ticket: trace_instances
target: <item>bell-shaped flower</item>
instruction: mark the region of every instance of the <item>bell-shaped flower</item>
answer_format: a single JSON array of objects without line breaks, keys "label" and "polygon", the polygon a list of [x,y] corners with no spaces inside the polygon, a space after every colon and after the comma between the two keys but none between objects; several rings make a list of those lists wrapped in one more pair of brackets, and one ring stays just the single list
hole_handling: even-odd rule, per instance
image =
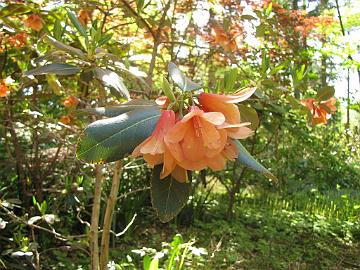
[{"label": "bell-shaped flower", "polygon": [[313,126],[320,124],[325,124],[327,123],[327,119],[331,118],[331,115],[335,113],[336,109],[335,102],[336,104],[336,98],[333,97],[325,101],[322,101],[318,102],[313,98],[309,98],[301,100],[301,104],[309,109],[309,110],[311,114],[311,121]]},{"label": "bell-shaped flower", "polygon": [[165,135],[165,141],[171,153],[178,163],[184,168],[190,170],[201,170],[208,166],[211,168],[219,167],[223,168],[225,165],[225,161],[221,155],[221,153],[227,141],[227,132],[223,129],[217,129],[225,122],[225,118],[223,114],[219,112],[205,112],[197,107],[192,105],[188,114],[185,115],[184,118],[177,122],[175,126]]},{"label": "bell-shaped flower", "polygon": [[[144,159],[149,165],[153,167],[160,164],[163,164],[163,169],[160,175],[161,180],[170,174],[179,182],[183,182],[187,181],[187,174],[185,169],[179,167],[165,143],[164,138],[167,133],[170,129],[174,127],[175,123],[175,115],[174,111],[170,110],[163,110],[158,122],[154,130],[151,135],[135,148],[132,154],[133,157],[137,157],[142,155]],[[174,175],[171,173],[174,172]]]}]

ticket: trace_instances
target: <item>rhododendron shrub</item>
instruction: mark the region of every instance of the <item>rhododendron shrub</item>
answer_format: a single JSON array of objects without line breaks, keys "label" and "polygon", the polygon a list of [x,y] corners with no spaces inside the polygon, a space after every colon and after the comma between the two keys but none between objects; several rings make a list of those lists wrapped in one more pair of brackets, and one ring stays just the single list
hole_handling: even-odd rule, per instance
[{"label": "rhododendron shrub", "polygon": [[224,170],[228,161],[238,161],[262,173],[271,178],[275,178],[272,174],[254,159],[250,155],[238,140],[247,138],[252,135],[254,131],[250,127],[251,123],[240,120],[247,115],[241,115],[237,103],[244,101],[251,97],[257,89],[253,87],[248,87],[231,94],[213,93],[206,91],[198,84],[185,77],[175,64],[169,63],[169,74],[172,80],[177,87],[175,93],[168,81],[164,78],[163,89],[164,95],[153,101],[135,99],[117,106],[92,109],[95,113],[109,118],[96,121],[88,126],[83,133],[78,144],[77,157],[81,160],[91,163],[105,163],[121,159],[130,154],[134,158],[142,157],[153,170],[152,185],[151,192],[153,205],[157,212],[161,221],[167,222],[177,215],[187,201],[190,192],[192,172],[208,168],[214,171]]}]

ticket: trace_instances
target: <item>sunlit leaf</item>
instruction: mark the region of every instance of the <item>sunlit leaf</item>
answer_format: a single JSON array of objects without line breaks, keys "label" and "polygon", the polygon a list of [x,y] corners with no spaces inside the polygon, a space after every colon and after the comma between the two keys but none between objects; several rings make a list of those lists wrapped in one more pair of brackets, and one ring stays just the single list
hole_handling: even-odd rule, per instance
[{"label": "sunlit leaf", "polygon": [[128,90],[123,81],[123,80],[118,74],[111,70],[107,69],[100,68],[96,68],[95,71],[95,76],[105,85],[113,87],[116,91],[120,93],[128,99],[130,99],[130,95]]},{"label": "sunlit leaf", "polygon": [[181,71],[174,63],[170,62],[168,66],[168,71],[171,78],[179,87],[181,90],[186,91],[190,91],[194,90],[199,89],[202,87],[200,85],[192,81],[184,75]]},{"label": "sunlit leaf", "polygon": [[168,222],[174,218],[181,210],[187,202],[188,198],[190,194],[191,184],[189,183],[181,183],[176,180],[170,175],[164,179],[160,179],[160,175],[162,168],[162,164],[154,168],[152,177],[151,182],[151,192],[152,204],[161,222]]},{"label": "sunlit leaf", "polygon": [[48,74],[67,75],[72,75],[77,73],[80,72],[80,68],[72,65],[61,63],[53,63],[55,64],[50,64],[39,67],[25,72],[24,75],[28,76],[33,75],[33,76],[38,75]]},{"label": "sunlit leaf", "polygon": [[68,52],[68,53],[77,55],[83,58],[85,57],[85,55],[80,49],[76,48],[73,47],[65,44],[49,36],[46,36],[44,40],[48,42],[56,48],[63,51]]}]

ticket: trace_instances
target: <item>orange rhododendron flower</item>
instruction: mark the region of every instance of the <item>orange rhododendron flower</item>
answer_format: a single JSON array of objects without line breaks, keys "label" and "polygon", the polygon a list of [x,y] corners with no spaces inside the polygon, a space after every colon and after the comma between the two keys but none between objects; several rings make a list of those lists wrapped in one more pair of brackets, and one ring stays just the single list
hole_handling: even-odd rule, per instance
[{"label": "orange rhododendron flower", "polygon": [[13,47],[17,48],[21,48],[22,47],[26,44],[27,40],[27,36],[25,32],[22,32],[8,38],[8,40],[9,44]]},{"label": "orange rhododendron flower", "polygon": [[312,125],[314,126],[318,124],[326,124],[328,119],[332,116],[331,115],[335,113],[336,109],[335,102],[336,104],[336,99],[337,98],[333,97],[325,101],[323,101],[317,102],[314,98],[310,98],[302,100],[301,101],[302,105],[307,107],[311,113],[312,117]]},{"label": "orange rhododendron flower", "polygon": [[175,125],[175,115],[174,111],[170,110],[163,110],[160,118],[152,134],[144,141],[133,150],[132,156],[135,157],[142,155],[145,161],[152,167],[163,163],[163,169],[160,175],[161,180],[171,174],[174,178],[180,182],[187,182],[187,174],[186,170],[177,163],[172,154],[165,143],[165,136]]},{"label": "orange rhododendron flower", "polygon": [[214,170],[220,170],[224,168],[226,160],[221,154],[227,141],[227,134],[225,130],[216,128],[225,122],[225,118],[223,114],[218,112],[205,112],[197,107],[192,105],[188,114],[185,115],[184,118],[177,122],[175,126],[166,134],[165,141],[171,153],[179,164],[184,168],[190,170],[201,170],[208,166],[209,167]]},{"label": "orange rhododendron flower", "polygon": [[89,21],[91,20],[92,12],[87,10],[83,10],[83,9],[79,11],[78,16],[79,17],[77,17],[80,23],[84,26],[86,26]]},{"label": "orange rhododendron flower", "polygon": [[66,107],[74,107],[78,105],[79,101],[80,100],[76,97],[74,96],[70,96],[68,97],[64,100],[63,105]]},{"label": "orange rhododendron flower", "polygon": [[201,93],[199,96],[199,101],[202,106],[206,111],[217,112],[221,112],[225,117],[225,123],[218,128],[226,128],[229,137],[236,139],[243,139],[249,137],[253,132],[250,128],[245,127],[251,123],[241,123],[241,118],[239,110],[237,106],[231,103],[235,103],[243,101],[247,99],[255,92],[256,88],[247,88],[232,95],[215,94],[207,93]]},{"label": "orange rhododendron flower", "polygon": [[71,118],[69,116],[65,115],[66,116],[62,116],[59,121],[65,125],[69,125],[71,122]]},{"label": "orange rhododendron flower", "polygon": [[23,21],[25,26],[30,28],[38,32],[43,28],[43,21],[39,15],[33,14],[29,16]]},{"label": "orange rhododendron flower", "polygon": [[222,47],[223,47],[225,51],[230,52],[234,51],[238,48],[237,47],[235,40],[228,35],[221,26],[213,26],[211,30],[211,34],[215,41],[217,43]]},{"label": "orange rhododendron flower", "polygon": [[1,80],[0,83],[0,97],[5,97],[7,94],[9,90],[4,80]]}]

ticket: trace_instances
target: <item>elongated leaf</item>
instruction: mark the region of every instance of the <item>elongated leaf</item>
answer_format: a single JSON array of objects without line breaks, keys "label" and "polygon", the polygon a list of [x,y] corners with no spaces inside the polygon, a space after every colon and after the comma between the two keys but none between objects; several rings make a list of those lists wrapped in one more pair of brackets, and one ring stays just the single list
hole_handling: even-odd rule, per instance
[{"label": "elongated leaf", "polygon": [[110,162],[122,159],[127,154],[131,153],[135,147],[147,138],[153,131],[160,116],[160,111],[154,108],[131,111],[115,117],[96,121],[88,126],[84,131],[77,146],[77,158],[85,162],[92,163],[103,163]]},{"label": "elongated leaf", "polygon": [[83,27],[77,18],[71,11],[67,11],[68,16],[70,20],[74,26],[85,39],[87,40],[88,38],[85,28]]},{"label": "elongated leaf", "polygon": [[63,75],[72,75],[78,73],[80,70],[80,68],[68,64],[58,63],[53,63],[55,64],[50,64],[40,67],[27,71],[24,73],[26,76],[35,75],[52,74]]},{"label": "elongated leaf", "polygon": [[237,77],[237,70],[238,69],[234,68],[230,70],[225,72],[224,79],[224,83],[225,93],[231,92],[234,88]]},{"label": "elongated leaf", "polygon": [[325,101],[329,99],[334,96],[335,92],[335,90],[333,86],[325,86],[322,88],[317,92],[316,99],[320,101]]},{"label": "elongated leaf", "polygon": [[159,165],[154,168],[151,183],[151,192],[152,204],[159,217],[160,221],[164,223],[168,222],[174,218],[181,210],[187,202],[188,198],[190,194],[191,184],[189,183],[180,183],[176,180],[170,175],[164,179],[160,179],[160,174],[162,169],[162,165]]},{"label": "elongated leaf", "polygon": [[85,57],[85,55],[80,49],[64,44],[61,42],[49,36],[46,36],[45,39],[48,42],[56,48],[63,51],[73,54],[75,54],[83,58]]},{"label": "elongated leaf", "polygon": [[167,96],[171,101],[175,101],[175,96],[168,81],[165,77],[163,77],[162,88],[163,91],[166,97]]},{"label": "elongated leaf", "polygon": [[181,71],[174,63],[170,62],[168,66],[168,71],[172,80],[179,86],[181,90],[186,91],[190,91],[198,89],[202,88],[201,87],[200,85],[192,81],[184,75]]},{"label": "elongated leaf", "polygon": [[239,150],[239,154],[237,159],[237,163],[238,162],[250,168],[263,174],[269,178],[277,182],[277,178],[268,170],[252,157],[251,155],[246,149],[238,140],[234,140],[234,141],[236,145]]},{"label": "elongated leaf", "polygon": [[106,85],[113,87],[116,91],[120,93],[128,99],[130,99],[130,95],[123,81],[123,80],[118,74],[111,70],[99,68],[95,68],[95,76],[100,80]]},{"label": "elongated leaf", "polygon": [[140,109],[150,109],[155,108],[158,106],[155,102],[147,100],[136,99],[116,106],[110,106],[104,107],[92,108],[81,110],[81,111],[101,116],[110,117],[115,117],[127,112]]}]

